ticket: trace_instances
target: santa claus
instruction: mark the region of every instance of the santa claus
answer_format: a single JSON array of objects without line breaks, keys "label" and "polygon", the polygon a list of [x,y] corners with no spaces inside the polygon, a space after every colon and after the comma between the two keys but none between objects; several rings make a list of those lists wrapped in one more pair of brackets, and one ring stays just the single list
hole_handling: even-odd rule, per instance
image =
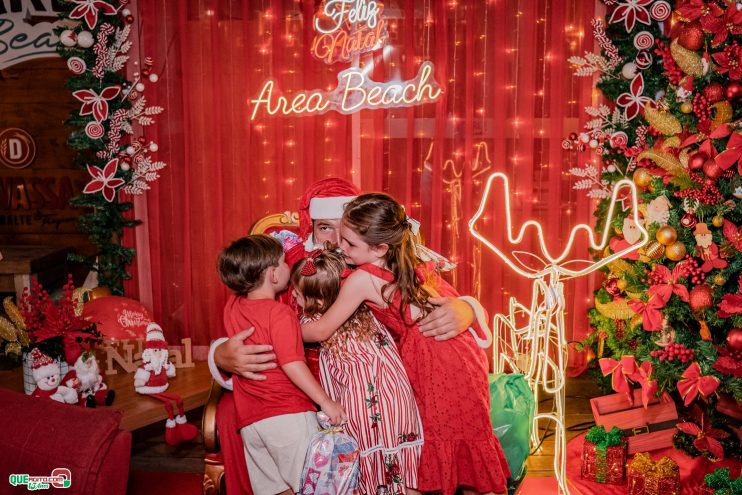
[{"label": "santa claus", "polygon": [[78,394],[72,389],[60,384],[60,366],[58,362],[42,352],[38,348],[34,348],[31,353],[32,374],[37,386],[35,390],[30,394],[34,397],[48,398],[59,402],[73,404],[78,403]]},{"label": "santa claus", "polygon": [[109,406],[113,403],[115,396],[115,391],[109,389],[102,376],[95,354],[92,350],[82,350],[76,359],[73,367],[65,376],[63,380],[64,385],[75,390],[78,393],[79,401],[87,407],[95,408],[98,405],[104,405]]},{"label": "santa claus", "polygon": [[[165,392],[169,386],[168,378],[175,377],[176,370],[173,364],[169,362],[168,345],[164,337],[161,327],[155,323],[150,323],[147,328],[146,343],[142,355],[142,365],[137,369],[134,379],[135,392],[148,395],[162,402],[167,412],[165,439],[168,444],[173,445],[194,439],[198,434],[198,430],[194,425],[187,423],[182,399],[179,395]],[[177,404],[178,414],[176,417],[172,404],[173,400]]]}]

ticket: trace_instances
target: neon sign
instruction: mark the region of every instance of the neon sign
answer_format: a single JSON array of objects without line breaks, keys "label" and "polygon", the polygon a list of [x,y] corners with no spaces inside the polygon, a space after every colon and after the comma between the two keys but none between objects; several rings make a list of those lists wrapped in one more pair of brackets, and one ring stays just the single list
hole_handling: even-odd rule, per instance
[{"label": "neon sign", "polygon": [[314,57],[329,65],[339,61],[350,62],[356,55],[381,48],[388,37],[386,20],[381,16],[384,7],[375,1],[355,0],[329,0],[324,3],[314,21],[314,26],[316,33],[310,51]]}]

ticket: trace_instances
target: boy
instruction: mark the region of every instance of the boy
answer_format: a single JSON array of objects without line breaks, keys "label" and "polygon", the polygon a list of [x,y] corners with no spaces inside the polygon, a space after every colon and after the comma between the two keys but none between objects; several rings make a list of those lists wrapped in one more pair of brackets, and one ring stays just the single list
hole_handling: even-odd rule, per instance
[{"label": "boy", "polygon": [[219,255],[218,268],[221,279],[234,293],[228,300],[224,310],[224,324],[229,337],[251,326],[256,330],[244,343],[272,344],[278,367],[264,372],[266,379],[262,381],[249,380],[238,376],[234,385],[235,403],[240,431],[245,448],[248,470],[253,491],[257,494],[275,494],[288,495],[299,492],[301,472],[310,437],[318,428],[314,403],[318,404],[331,420],[332,424],[338,424],[345,419],[345,413],[340,405],[329,398],[306,366],[303,344],[296,314],[290,307],[275,300],[276,294],[286,289],[291,272],[285,261],[281,243],[268,235],[252,235],[236,240]]}]

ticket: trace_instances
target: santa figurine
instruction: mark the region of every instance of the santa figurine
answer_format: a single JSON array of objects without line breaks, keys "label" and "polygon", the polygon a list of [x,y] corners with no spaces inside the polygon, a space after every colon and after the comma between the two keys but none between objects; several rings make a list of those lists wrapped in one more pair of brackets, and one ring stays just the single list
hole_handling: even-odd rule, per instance
[{"label": "santa figurine", "polygon": [[[194,425],[187,423],[182,399],[179,395],[165,392],[169,386],[168,378],[176,376],[176,370],[173,364],[168,361],[168,346],[161,327],[155,323],[150,323],[147,328],[145,348],[142,353],[142,364],[135,373],[134,384],[137,393],[148,395],[163,402],[168,415],[166,422],[165,440],[168,444],[173,445],[194,439],[198,434],[198,429]],[[172,404],[173,400],[176,403],[179,415],[175,416]]]},{"label": "santa figurine", "polygon": [[705,274],[715,269],[721,269],[729,265],[725,260],[720,257],[718,246],[713,242],[712,233],[708,228],[707,223],[697,223],[695,227],[694,234],[698,248],[699,255],[704,261],[701,269]]},{"label": "santa figurine", "polygon": [[87,407],[93,408],[99,405],[104,405],[109,406],[113,403],[115,396],[115,391],[109,389],[100,372],[99,366],[93,350],[81,348],[79,356],[75,360],[74,365],[65,376],[63,380],[64,385],[75,390],[78,393],[79,401]]},{"label": "santa figurine", "polygon": [[60,366],[58,362],[42,352],[38,348],[34,348],[31,353],[32,374],[37,386],[35,390],[30,394],[34,397],[47,398],[63,403],[74,404],[78,402],[78,394],[72,389],[60,384]]}]

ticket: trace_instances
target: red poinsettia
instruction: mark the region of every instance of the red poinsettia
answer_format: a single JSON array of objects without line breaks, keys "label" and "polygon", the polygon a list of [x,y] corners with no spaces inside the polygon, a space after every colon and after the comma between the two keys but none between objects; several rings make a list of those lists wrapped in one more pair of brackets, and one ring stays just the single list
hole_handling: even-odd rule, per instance
[{"label": "red poinsettia", "polygon": [[742,175],[742,135],[738,132],[734,132],[729,139],[725,150],[720,153],[716,158],[716,163],[721,169],[726,170],[736,164],[737,166],[738,173]]},{"label": "red poinsettia", "polygon": [[712,367],[714,369],[725,375],[731,376],[737,378],[742,378],[742,360],[738,359],[737,355],[732,353],[725,347],[717,347],[719,353],[719,357]]},{"label": "red poinsettia", "polygon": [[726,10],[722,16],[718,17],[706,16],[711,19],[707,23],[707,31],[713,33],[714,37],[712,41],[712,46],[716,47],[722,44],[727,38],[729,34],[736,35],[742,34],[742,10],[737,10],[736,5],[732,3]]},{"label": "red poinsettia", "polygon": [[693,442],[694,447],[700,451],[710,453],[714,459],[719,460],[724,459],[724,449],[718,439],[725,439],[730,435],[722,430],[713,428],[709,422],[702,415],[700,428],[697,424],[690,422],[683,422],[676,425],[679,430],[687,434],[697,437]]},{"label": "red poinsettia", "polygon": [[624,21],[626,32],[631,32],[637,21],[649,26],[651,22],[650,14],[647,8],[654,0],[630,0],[625,3],[620,3],[614,10],[608,23],[618,23]]},{"label": "red poinsettia", "polygon": [[689,0],[676,10],[679,16],[683,19],[689,21],[699,20],[704,30],[711,31],[710,27],[712,26],[716,19],[725,13],[714,1],[707,3],[702,0]]},{"label": "red poinsettia", "polygon": [[101,191],[105,199],[109,202],[114,201],[116,189],[126,183],[123,179],[115,177],[118,169],[118,158],[109,161],[102,171],[99,167],[88,165],[86,169],[93,178],[84,188],[83,193],[88,194],[92,194]]},{"label": "red poinsettia", "polygon": [[678,283],[678,279],[685,276],[686,268],[681,264],[676,265],[671,273],[667,266],[658,264],[654,269],[652,278],[656,283],[649,288],[648,293],[652,296],[656,296],[663,300],[666,304],[673,293],[679,297],[685,302],[689,302],[689,295],[687,287],[685,285]]},{"label": "red poinsettia", "polygon": [[91,89],[84,89],[73,92],[74,97],[83,103],[79,114],[82,116],[92,114],[99,124],[108,118],[108,109],[109,111],[108,101],[116,97],[120,92],[121,88],[118,86],[110,86],[105,88],[98,94]]},{"label": "red poinsettia", "polygon": [[742,294],[727,294],[722,297],[717,314],[720,318],[727,318],[733,315],[742,313]]},{"label": "red poinsettia", "polygon": [[725,219],[723,226],[723,234],[727,242],[737,251],[742,251],[742,227],[739,227],[730,221]]},{"label": "red poinsettia", "polygon": [[117,12],[114,6],[102,0],[73,0],[73,3],[77,4],[70,14],[70,18],[75,19],[79,19],[83,18],[90,29],[94,29],[98,20],[98,9],[101,9],[104,14],[109,15],[113,15]]},{"label": "red poinsettia", "polygon": [[718,65],[717,71],[721,74],[728,74],[728,77],[733,80],[740,80],[742,77],[742,51],[736,42],[724,47],[723,51],[714,53],[712,56],[714,60]]}]

